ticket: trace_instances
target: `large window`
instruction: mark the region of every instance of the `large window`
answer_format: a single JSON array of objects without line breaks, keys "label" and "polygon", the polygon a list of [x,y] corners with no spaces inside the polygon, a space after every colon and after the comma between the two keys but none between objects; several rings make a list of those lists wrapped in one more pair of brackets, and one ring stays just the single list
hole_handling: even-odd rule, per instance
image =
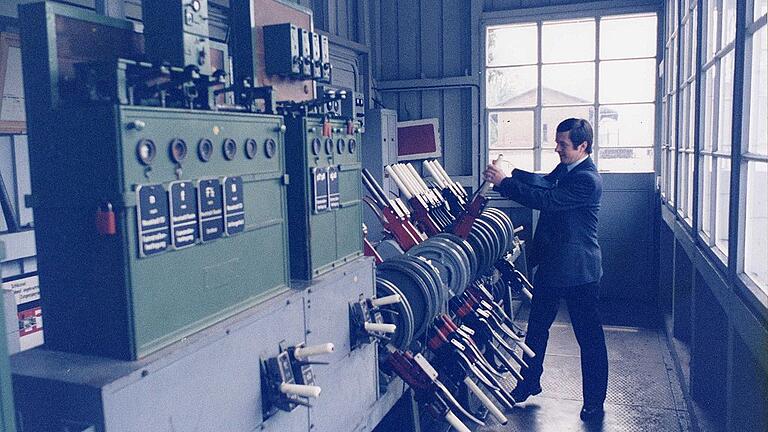
[{"label": "large window", "polygon": [[768,31],[766,13],[768,2],[764,0],[755,0],[753,10],[748,10],[746,24],[744,102],[740,188],[740,194],[744,200],[740,226],[743,231],[743,268],[739,270],[768,295],[768,98]]},{"label": "large window", "polygon": [[703,64],[701,70],[703,91],[701,100],[700,133],[700,183],[699,187],[700,199],[700,232],[702,240],[715,251],[725,263],[728,252],[729,234],[729,217],[733,102],[736,12],[736,0],[704,0],[703,9],[702,49],[704,54]]},{"label": "large window", "polygon": [[661,191],[662,199],[666,200],[670,205],[674,205],[675,201],[674,195],[677,161],[675,150],[676,146],[677,96],[678,87],[677,74],[678,65],[677,48],[678,28],[677,1],[667,1],[666,6],[666,15],[665,42],[663,68],[664,74],[662,98],[661,159]]},{"label": "large window", "polygon": [[682,6],[678,38],[680,52],[679,57],[679,84],[677,92],[678,108],[678,120],[679,126],[676,132],[678,134],[677,157],[679,171],[678,194],[678,211],[681,217],[691,226],[694,212],[693,205],[695,118],[696,106],[695,102],[696,88],[696,42],[697,38],[696,25],[696,1],[683,1]]},{"label": "large window", "polygon": [[653,172],[654,119],[655,109],[656,32],[657,19],[655,14],[636,14],[557,21],[539,21],[488,27],[486,33],[486,71],[485,91],[489,160],[499,154],[519,168],[540,171],[550,171],[559,163],[558,155],[554,152],[556,128],[559,122],[569,117],[585,118],[591,122],[595,131],[593,157],[601,171]]}]

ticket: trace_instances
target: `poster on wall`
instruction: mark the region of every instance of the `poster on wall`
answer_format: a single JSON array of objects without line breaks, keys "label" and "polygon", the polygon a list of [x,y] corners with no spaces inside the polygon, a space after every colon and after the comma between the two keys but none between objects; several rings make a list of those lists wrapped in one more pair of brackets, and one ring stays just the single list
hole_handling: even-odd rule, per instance
[{"label": "poster on wall", "polygon": [[40,299],[39,278],[37,274],[29,274],[3,281],[2,286],[3,290],[10,291],[14,293],[15,300],[18,317],[18,324],[19,344],[21,351],[36,347],[43,344],[43,330],[42,311],[40,305]]},{"label": "poster on wall", "polygon": [[28,274],[21,277],[3,281],[2,286],[3,290],[13,291],[17,306],[21,306],[27,303],[35,301],[40,299],[39,278],[37,274]]},{"label": "poster on wall", "polygon": [[20,350],[22,351],[42,345],[44,341],[43,334],[43,323],[41,307],[37,305],[35,306],[18,312],[19,322],[19,336]]},{"label": "poster on wall", "polygon": [[18,34],[3,32],[0,36],[0,133],[21,134],[26,131],[26,117],[25,112],[23,86],[21,82],[22,72],[20,43]]}]

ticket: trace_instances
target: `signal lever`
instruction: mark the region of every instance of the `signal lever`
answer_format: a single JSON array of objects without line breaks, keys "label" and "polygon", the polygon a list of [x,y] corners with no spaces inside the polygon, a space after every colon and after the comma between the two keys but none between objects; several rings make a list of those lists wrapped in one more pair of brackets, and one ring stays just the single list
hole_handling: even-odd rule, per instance
[{"label": "signal lever", "polygon": [[513,408],[515,399],[508,398],[503,389],[493,377],[488,375],[471,359],[472,354],[467,352],[468,348],[456,338],[447,336],[441,328],[433,328],[430,332],[428,346],[435,355],[440,370],[455,382],[463,382],[472,393],[476,395],[481,402],[498,421],[503,424],[507,424],[507,419],[473,380],[472,375],[484,385],[505,408]]},{"label": "signal lever", "polygon": [[425,236],[416,229],[408,218],[409,214],[406,209],[400,208],[395,200],[391,201],[388,199],[383,189],[372,175],[367,169],[362,169],[362,180],[364,185],[370,193],[370,197],[366,197],[365,201],[378,216],[383,226],[388,232],[392,234],[398,244],[405,252],[425,239]]},{"label": "signal lever", "polygon": [[466,418],[482,427],[486,424],[465,410],[461,405],[438,378],[438,373],[421,354],[414,355],[408,351],[402,352],[387,344],[389,355],[386,361],[393,371],[405,381],[414,392],[416,400],[426,405],[430,413],[437,418],[444,418],[452,427],[461,432],[470,432],[469,428],[452,412],[453,408]]},{"label": "signal lever", "polygon": [[312,407],[306,399],[311,398],[317,398],[321,392],[321,388],[316,385],[311,367],[312,364],[329,364],[325,362],[314,362],[306,359],[311,356],[332,353],[335,345],[329,343],[305,347],[303,343],[283,350],[275,357],[270,358],[262,362],[262,389],[263,411],[265,418],[274,414],[278,409],[289,412],[294,410],[298,405]]},{"label": "signal lever", "polygon": [[[442,316],[435,320],[437,329],[447,340],[454,342],[460,342],[466,349],[464,352],[468,360],[475,366],[477,371],[484,373],[488,382],[481,380],[492,392],[496,398],[506,406],[511,406],[516,403],[512,395],[504,387],[499,380],[505,378],[502,372],[497,371],[495,366],[490,363],[483,354],[472,337],[476,332],[465,326],[458,327],[447,314],[443,314]],[[515,370],[507,363],[506,368],[510,369],[513,374],[515,374]],[[516,375],[515,379],[520,379]]]},{"label": "signal lever", "polygon": [[[481,215],[488,202],[486,195],[493,185],[489,182],[485,180],[469,202],[464,213],[459,218],[453,228],[453,233],[465,239],[468,237],[475,220]],[[499,155],[496,160],[493,161],[493,165],[495,165],[502,160],[502,155]]]},{"label": "signal lever", "polygon": [[462,213],[466,211],[466,200],[465,191],[449,178],[437,161],[424,161],[423,165],[430,174],[436,184],[441,190],[441,194],[447,203],[447,207],[454,219],[458,218]]},{"label": "signal lever", "polygon": [[489,363],[494,358],[498,359],[502,364],[506,370],[510,372],[518,381],[522,381],[523,377],[512,365],[503,353],[495,346],[494,341],[500,346],[522,367],[527,367],[527,364],[515,353],[514,349],[497,332],[487,318],[475,311],[473,303],[465,297],[461,299],[455,297],[448,302],[451,309],[464,322],[475,331],[479,339],[487,349],[485,355]]},{"label": "signal lever", "polygon": [[521,294],[530,301],[532,300],[533,296],[532,292],[533,286],[523,274],[518,270],[514,264],[504,259],[497,261],[495,266],[501,274],[501,278],[505,281],[507,286],[512,290],[512,292]]},{"label": "signal lever", "polygon": [[430,212],[430,206],[422,195],[418,194],[406,177],[402,169],[395,165],[385,166],[385,170],[390,177],[394,180],[398,187],[410,204],[413,211],[413,218],[421,227],[428,237],[442,232],[441,224],[434,218]]},{"label": "signal lever", "polygon": [[[352,350],[364,344],[371,343],[373,339],[377,339],[387,342],[391,339],[386,334],[396,333],[397,327],[395,324],[385,323],[383,319],[381,306],[400,303],[402,299],[397,293],[389,296],[378,298],[370,298],[351,303],[349,306],[350,328],[350,345]],[[386,311],[390,313],[397,313],[393,311]]]}]

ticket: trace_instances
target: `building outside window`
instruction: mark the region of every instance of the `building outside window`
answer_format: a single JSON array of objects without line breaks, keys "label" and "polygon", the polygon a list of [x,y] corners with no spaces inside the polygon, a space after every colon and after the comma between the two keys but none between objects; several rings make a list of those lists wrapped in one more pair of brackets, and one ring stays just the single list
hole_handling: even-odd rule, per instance
[{"label": "building outside window", "polygon": [[701,72],[703,80],[701,84],[703,88],[699,129],[700,137],[700,183],[699,187],[700,199],[700,235],[703,241],[714,250],[719,258],[725,263],[728,253],[729,231],[729,217],[733,102],[736,13],[736,0],[704,0],[702,12],[703,16],[702,40],[704,56]]},{"label": "building outside window", "polygon": [[743,259],[740,270],[742,276],[768,294],[768,30],[766,12],[768,8],[768,0],[754,0],[752,7],[747,9],[745,49],[743,130],[740,181],[740,195],[745,203],[741,206],[740,225],[743,235]]},{"label": "building outside window", "polygon": [[535,21],[488,27],[486,33],[485,91],[489,160],[494,160],[499,153],[516,167],[532,171],[551,171],[559,162],[559,156],[554,152],[556,128],[559,122],[569,117],[585,118],[591,122],[595,130],[593,157],[601,171],[653,172],[655,124],[656,34],[657,18],[655,14],[634,14],[630,15],[608,15],[573,20]]}]

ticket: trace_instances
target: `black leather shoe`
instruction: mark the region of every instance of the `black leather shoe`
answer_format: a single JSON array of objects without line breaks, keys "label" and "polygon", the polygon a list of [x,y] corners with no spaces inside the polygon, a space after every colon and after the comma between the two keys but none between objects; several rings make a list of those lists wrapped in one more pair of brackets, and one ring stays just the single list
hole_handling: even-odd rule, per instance
[{"label": "black leather shoe", "polygon": [[520,383],[512,390],[511,395],[517,403],[523,402],[529,397],[533,395],[537,395],[541,393],[542,389],[539,383],[529,384],[524,381]]},{"label": "black leather shoe", "polygon": [[604,416],[604,410],[602,405],[584,405],[580,413],[580,419],[585,422],[593,422],[602,420]]}]

